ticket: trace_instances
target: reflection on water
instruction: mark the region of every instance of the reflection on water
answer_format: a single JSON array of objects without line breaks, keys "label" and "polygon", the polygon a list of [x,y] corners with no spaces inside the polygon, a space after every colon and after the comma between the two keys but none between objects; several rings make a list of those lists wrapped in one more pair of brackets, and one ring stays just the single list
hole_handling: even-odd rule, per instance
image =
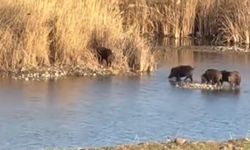
[{"label": "reflection on water", "polygon": [[[158,47],[156,46],[161,46],[175,48],[180,48],[194,46],[205,46],[209,47],[209,46],[213,47],[215,43],[214,43],[211,41],[205,39],[186,37],[188,38],[158,38],[157,40],[153,41],[153,46]],[[236,45],[232,43],[226,43],[222,46],[230,47],[234,46],[243,48],[244,49],[249,49],[250,47],[250,45],[248,44],[244,44]]]},{"label": "reflection on water", "polygon": [[227,96],[234,97],[236,100],[240,95],[240,89],[234,89],[236,90],[230,89],[224,89],[222,90],[215,90],[211,91],[207,90],[201,90],[202,94],[209,96],[209,95],[214,96],[221,96],[225,97]]},{"label": "reflection on water", "polygon": [[157,40],[156,41],[155,46],[159,45],[160,46],[168,46],[170,45],[172,47],[180,47],[187,46],[191,46],[195,44],[197,40],[195,40],[187,38],[185,39],[186,38],[181,39],[171,38],[161,38]]},{"label": "reflection on water", "polygon": [[[250,102],[249,100],[250,92],[249,69],[250,59],[249,55],[236,53],[221,54],[192,51],[192,49],[203,49],[203,47],[190,47],[183,50],[173,51],[169,51],[162,55],[159,69],[150,75],[125,77],[121,76],[114,77],[86,78],[70,78],[59,80],[52,80],[44,82],[35,82],[17,81],[9,79],[0,79],[0,149],[38,149],[48,147],[78,147],[103,146],[146,141],[151,140],[163,140],[169,137],[172,138],[178,136],[202,140],[206,139],[219,140],[229,139],[230,137],[237,138],[248,136],[250,129]],[[242,83],[239,90],[208,91],[184,89],[179,89],[171,85],[167,78],[171,67],[181,64],[189,64],[194,66],[194,80],[199,82],[201,73],[208,68],[212,68],[234,70],[238,70],[242,76]],[[230,85],[225,84],[226,88]]]}]

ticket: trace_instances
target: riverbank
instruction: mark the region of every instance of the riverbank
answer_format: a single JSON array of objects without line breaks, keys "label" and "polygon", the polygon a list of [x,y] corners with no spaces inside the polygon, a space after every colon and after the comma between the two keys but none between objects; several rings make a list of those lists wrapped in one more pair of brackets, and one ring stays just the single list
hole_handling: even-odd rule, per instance
[{"label": "riverbank", "polygon": [[76,65],[76,66],[59,67],[55,67],[34,69],[25,69],[25,68],[13,71],[0,71],[0,77],[3,78],[11,78],[15,80],[34,81],[38,81],[55,80],[67,77],[96,77],[115,76],[138,76],[144,74],[149,74],[149,72],[142,72],[134,70],[124,70],[126,71],[115,70],[113,67],[109,68],[101,66],[101,67],[97,69],[93,69],[87,68],[83,66]]},{"label": "riverbank", "polygon": [[[56,79],[63,78],[68,76],[81,77],[87,77],[106,76],[110,76],[115,75],[119,73],[118,71],[115,71],[110,68],[105,68],[93,70],[82,66],[69,66],[67,67],[53,67],[49,68],[31,69],[24,69],[11,72],[12,71],[6,72],[0,72],[0,76],[3,78],[11,78],[16,80],[35,81],[40,81],[38,80],[44,81],[42,80]],[[129,74],[129,72],[126,73]]]},{"label": "riverbank", "polygon": [[[168,37],[172,37],[176,39],[190,37],[198,39],[205,39],[216,44],[223,44],[227,43],[244,44],[249,47],[250,40],[249,27],[249,12],[247,11],[250,5],[249,1],[232,0],[228,1],[218,0],[220,1],[209,0],[203,1],[199,0],[177,1],[163,1],[153,0],[131,1],[121,1],[113,0],[109,3],[103,0],[99,1],[95,0],[79,1],[75,0],[70,2],[55,0],[51,1],[23,0],[16,2],[3,0],[0,7],[0,70],[15,72],[16,69],[29,68],[27,69],[46,67],[50,68],[56,65],[66,67],[69,65],[75,65],[83,66],[92,70],[98,69],[102,70],[96,57],[95,51],[97,47],[105,47],[111,49],[116,59],[112,63],[113,67],[117,70],[126,72],[127,69],[134,69],[142,72],[154,70],[155,60],[154,54],[151,50],[152,46],[149,42],[157,38]],[[219,48],[215,51],[225,51],[225,48]],[[236,51],[246,51],[243,49],[236,49]],[[152,36],[153,38],[147,38]]]},{"label": "riverbank", "polygon": [[[70,76],[71,77],[85,77],[108,76],[118,75],[127,76],[137,76],[143,74],[147,74],[157,69],[162,62],[160,60],[171,60],[177,56],[172,56],[171,52],[177,52],[181,50],[192,53],[195,52],[206,53],[229,54],[234,54],[244,56],[248,56],[246,55],[250,53],[249,48],[243,48],[239,46],[232,46],[234,47],[226,46],[191,46],[193,45],[176,47],[174,48],[162,45],[164,46],[159,47],[155,47],[153,51],[155,51],[155,57],[158,61],[154,63],[154,66],[147,71],[134,70],[130,68],[117,69],[117,66],[112,66],[108,68],[102,65],[98,65],[92,68],[82,65],[51,66],[45,67],[35,67],[31,68],[27,67],[23,67],[19,69],[13,69],[13,71],[8,71],[0,70],[0,77],[5,78],[11,78],[16,80],[35,81],[40,81],[52,79],[57,79],[66,77]],[[185,85],[185,88],[191,88],[206,89],[211,88],[206,86],[202,87],[198,85],[191,85],[191,87]],[[192,61],[193,57],[189,57],[190,61]],[[182,85],[178,87],[183,87]]]},{"label": "riverbank", "polygon": [[[140,33],[134,30],[132,26],[124,30],[121,12],[115,0],[107,4],[106,1],[95,1],[91,0],[83,1],[72,1],[68,2],[55,0],[53,1],[22,0],[15,3],[7,0],[3,0],[0,7],[0,70],[6,72],[18,72],[15,70],[31,70],[38,69],[40,73],[42,67],[52,69],[56,66],[60,66],[65,71],[72,66],[80,66],[84,70],[87,68],[94,72],[97,70],[101,71],[105,62],[98,62],[97,51],[98,47],[104,47],[110,49],[113,56],[112,63],[112,70],[119,71],[126,71],[130,69],[134,69],[141,72],[149,70],[154,66],[154,57],[151,52],[151,48],[144,38],[142,38]],[[48,77],[48,74],[43,75]]]},{"label": "riverbank", "polygon": [[201,142],[194,141],[192,142],[185,139],[179,138],[169,142],[157,142],[141,143],[133,145],[123,145],[115,147],[114,147],[92,148],[88,150],[249,150],[250,148],[250,140],[246,138],[246,139],[231,140],[224,142],[209,141]]}]

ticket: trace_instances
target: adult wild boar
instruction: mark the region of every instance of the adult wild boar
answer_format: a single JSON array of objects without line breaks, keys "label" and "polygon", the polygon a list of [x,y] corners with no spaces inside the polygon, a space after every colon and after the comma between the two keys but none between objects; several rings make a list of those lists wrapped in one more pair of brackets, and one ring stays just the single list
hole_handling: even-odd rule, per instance
[{"label": "adult wild boar", "polygon": [[103,64],[104,59],[105,60],[107,67],[111,67],[112,62],[114,59],[114,55],[111,49],[110,49],[103,47],[98,47],[96,48],[97,56],[99,64]]},{"label": "adult wild boar", "polygon": [[192,79],[193,73],[194,68],[188,65],[181,65],[176,67],[175,67],[171,69],[170,75],[167,77],[170,78],[176,77],[176,81],[181,81],[182,76],[183,77],[187,77],[183,80],[186,81],[188,79],[190,79],[191,82],[193,82],[193,77]]},{"label": "adult wild boar", "polygon": [[202,74],[201,79],[201,83],[212,84],[214,85],[215,83],[217,86],[221,86],[222,78],[222,74],[219,70],[213,69],[209,69],[205,71],[206,72]]},{"label": "adult wild boar", "polygon": [[222,84],[223,82],[227,82],[229,83],[231,88],[236,88],[236,86],[240,86],[241,81],[241,77],[239,72],[237,71],[229,71],[223,70],[221,71],[222,75]]}]

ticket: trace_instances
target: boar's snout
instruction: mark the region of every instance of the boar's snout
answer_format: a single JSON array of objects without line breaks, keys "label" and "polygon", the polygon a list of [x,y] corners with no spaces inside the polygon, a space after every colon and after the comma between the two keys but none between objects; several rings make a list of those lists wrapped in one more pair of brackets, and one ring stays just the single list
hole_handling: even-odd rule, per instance
[{"label": "boar's snout", "polygon": [[174,72],[172,68],[170,73],[171,74],[167,77],[170,78],[174,77],[174,73],[172,72]]}]

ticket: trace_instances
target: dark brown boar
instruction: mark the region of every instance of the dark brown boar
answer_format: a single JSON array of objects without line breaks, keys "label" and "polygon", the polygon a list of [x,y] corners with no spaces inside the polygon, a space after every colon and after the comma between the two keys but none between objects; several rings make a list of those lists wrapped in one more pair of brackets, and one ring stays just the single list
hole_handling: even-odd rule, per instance
[{"label": "dark brown boar", "polygon": [[175,67],[171,69],[170,75],[167,77],[170,78],[176,77],[177,82],[178,81],[181,81],[182,76],[183,77],[187,77],[183,80],[186,81],[188,79],[190,79],[191,82],[193,82],[193,77],[192,79],[193,73],[194,68],[188,65],[182,65]]},{"label": "dark brown boar", "polygon": [[229,71],[223,70],[221,71],[222,75],[222,84],[223,82],[227,82],[229,83],[231,88],[237,88],[235,87],[240,86],[241,81],[241,77],[239,72],[237,71]]},{"label": "dark brown boar", "polygon": [[111,49],[110,49],[103,47],[98,47],[96,48],[97,56],[99,64],[103,64],[104,59],[105,60],[107,67],[111,67],[112,63],[114,59],[114,55]]},{"label": "dark brown boar", "polygon": [[222,78],[222,74],[219,70],[215,69],[209,69],[205,71],[206,72],[202,74],[201,78],[201,82],[203,83],[210,84],[214,84],[212,85],[216,84],[217,86],[221,86]]}]

